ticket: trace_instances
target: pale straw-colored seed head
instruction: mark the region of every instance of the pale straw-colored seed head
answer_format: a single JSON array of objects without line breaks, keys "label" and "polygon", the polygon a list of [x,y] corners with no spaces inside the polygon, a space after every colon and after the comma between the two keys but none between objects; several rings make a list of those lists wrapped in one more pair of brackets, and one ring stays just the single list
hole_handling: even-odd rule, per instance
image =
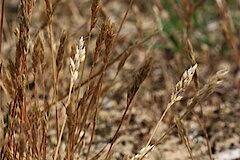
[{"label": "pale straw-colored seed head", "polygon": [[75,70],[75,65],[73,60],[70,56],[69,62],[71,75],[72,75]]},{"label": "pale straw-colored seed head", "polygon": [[77,52],[75,56],[77,55],[81,63],[82,62],[85,60],[85,50],[83,37],[81,37],[77,46],[76,49]]},{"label": "pale straw-colored seed head", "polygon": [[78,71],[77,73],[76,68],[73,60],[70,56],[69,63],[71,78],[71,79],[74,83],[75,82],[78,76]]},{"label": "pale straw-colored seed head", "polygon": [[76,81],[78,77],[78,73],[80,66],[80,65],[85,59],[85,50],[83,37],[81,37],[78,44],[76,46],[76,53],[74,57],[74,61],[70,56],[69,63],[71,76],[71,80],[74,82]]},{"label": "pale straw-colored seed head", "polygon": [[197,66],[197,64],[195,64],[195,65],[191,67],[183,73],[183,74],[179,82],[176,84],[175,89],[172,94],[171,97],[171,102],[173,103],[177,101],[179,101],[183,98],[182,97],[181,95],[190,83],[196,70]]},{"label": "pale straw-colored seed head", "polygon": [[78,43],[79,47],[79,48],[83,48],[84,47],[84,43],[83,36],[82,36],[79,41],[79,45]]}]

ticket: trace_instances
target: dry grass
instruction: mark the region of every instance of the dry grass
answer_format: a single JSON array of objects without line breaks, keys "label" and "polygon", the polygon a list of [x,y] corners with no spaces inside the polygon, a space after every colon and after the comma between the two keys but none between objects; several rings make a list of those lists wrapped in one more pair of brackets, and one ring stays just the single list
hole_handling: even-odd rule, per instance
[{"label": "dry grass", "polygon": [[[192,122],[191,116],[195,117],[206,141],[207,150],[204,154],[213,160],[212,145],[206,127],[204,113],[206,108],[202,104],[206,101],[210,103],[211,96],[220,84],[227,85],[223,82],[226,77],[228,70],[219,70],[216,62],[211,62],[211,58],[200,54],[207,50],[211,56],[215,54],[210,49],[202,44],[195,39],[194,24],[193,18],[207,2],[203,0],[195,2],[185,0],[177,3],[173,0],[162,3],[158,1],[153,0],[148,4],[144,1],[134,2],[134,0],[120,2],[94,0],[90,2],[85,1],[79,2],[75,0],[68,1],[54,0],[37,1],[31,0],[20,0],[16,5],[18,9],[18,18],[9,20],[11,11],[3,5],[12,5],[2,1],[0,32],[0,37],[4,37],[0,42],[0,96],[0,159],[52,159],[56,160],[63,159],[71,160],[76,159],[95,160],[122,159],[141,160],[151,158],[151,153],[163,144],[165,137],[172,135],[176,132],[180,140],[185,146],[190,159],[202,159],[196,156],[193,144],[189,134],[190,127],[186,125],[185,121]],[[229,14],[228,3],[223,0],[216,0],[215,11],[219,14],[222,38],[229,48],[231,58],[227,61],[225,57],[217,56],[218,60],[230,63],[239,73],[239,43],[236,30]],[[168,5],[178,15],[174,15],[181,23],[180,34],[177,28],[170,33],[168,23],[172,13],[165,10],[164,5]],[[127,149],[131,154],[125,152],[119,148],[121,139],[125,136],[133,137],[136,131],[140,136],[133,139],[134,149]],[[121,16],[112,15],[111,5],[116,6],[124,6],[124,11],[120,10]],[[138,124],[144,115],[151,120],[144,126]],[[148,24],[147,16],[155,17]],[[211,73],[209,80],[205,82],[205,76]],[[233,83],[239,86],[239,78]],[[140,115],[135,115],[137,111],[141,111]],[[135,30],[131,32],[132,23]],[[162,124],[169,126],[164,129]],[[160,106],[166,106],[163,110]],[[141,131],[147,128],[147,132]],[[163,94],[159,95],[163,89]],[[9,30],[10,25],[13,29]]]}]

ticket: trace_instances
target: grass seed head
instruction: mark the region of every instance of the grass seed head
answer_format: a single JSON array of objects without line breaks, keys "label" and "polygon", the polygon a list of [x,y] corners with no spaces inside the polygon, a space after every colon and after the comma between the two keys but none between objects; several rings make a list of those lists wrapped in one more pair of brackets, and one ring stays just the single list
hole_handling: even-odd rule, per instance
[{"label": "grass seed head", "polygon": [[35,71],[36,71],[38,63],[43,61],[43,44],[40,37],[38,37],[34,45],[34,47],[32,57],[33,67]]},{"label": "grass seed head", "polygon": [[105,22],[105,36],[104,41],[105,39],[105,46],[106,48],[105,53],[104,60],[103,60],[105,65],[107,64],[109,60],[110,54],[113,48],[114,38],[116,34],[115,33],[115,28],[114,23],[111,23],[109,19],[106,19]]},{"label": "grass seed head", "polygon": [[215,75],[211,77],[207,83],[203,86],[203,88],[198,91],[192,99],[190,99],[187,106],[188,106],[188,110],[192,110],[193,107],[195,107],[195,105],[206,98],[212,93],[213,93],[216,87],[223,82],[224,79],[228,73],[228,70],[224,69],[219,71],[215,74]]},{"label": "grass seed head", "polygon": [[132,100],[138,90],[140,86],[143,82],[147,76],[151,68],[152,58],[150,57],[151,58],[147,58],[142,65],[138,70],[129,90],[128,89],[127,98],[128,103]]},{"label": "grass seed head", "polygon": [[78,44],[76,48],[75,60],[76,60],[77,62],[78,58],[80,63],[84,61],[85,59],[85,53],[86,51],[85,50],[83,37],[81,37]]},{"label": "grass seed head", "polygon": [[44,47],[43,42],[41,37],[39,36],[37,40],[38,41],[39,49],[39,55],[40,63],[43,64],[44,62]]},{"label": "grass seed head", "polygon": [[101,29],[100,33],[99,34],[97,39],[96,44],[94,55],[94,62],[96,62],[99,54],[99,50],[100,51],[103,44],[104,38],[105,33],[106,29],[105,23],[103,23]]},{"label": "grass seed head", "polygon": [[65,50],[66,43],[66,39],[67,35],[66,37],[66,32],[64,31],[61,36],[60,40],[60,44],[59,47],[56,61],[57,69],[58,72],[61,70],[63,58]]},{"label": "grass seed head", "polygon": [[91,29],[89,30],[92,30],[94,28],[97,21],[97,16],[99,9],[99,1],[101,0],[93,0],[91,8],[92,12],[91,19]]},{"label": "grass seed head", "polygon": [[85,50],[83,37],[81,37],[78,44],[76,46],[76,52],[74,56],[74,58],[73,60],[70,56],[69,61],[69,62],[71,77],[71,79],[74,83],[77,80],[79,72],[80,65],[85,59]]},{"label": "grass seed head", "polygon": [[177,101],[180,101],[182,98],[181,94],[182,94],[190,83],[196,70],[197,66],[197,64],[195,64],[195,65],[191,67],[186,71],[183,74],[179,82],[176,84],[175,89],[172,94],[171,97],[171,102],[173,102],[173,103]]},{"label": "grass seed head", "polygon": [[52,15],[53,9],[51,0],[45,0],[47,12],[48,23],[49,22],[52,20]]},{"label": "grass seed head", "polygon": [[113,23],[108,19],[105,21],[106,30],[105,35],[105,40],[106,52],[107,56],[109,55],[111,50],[112,50],[114,38],[116,34],[115,33],[115,24]]}]

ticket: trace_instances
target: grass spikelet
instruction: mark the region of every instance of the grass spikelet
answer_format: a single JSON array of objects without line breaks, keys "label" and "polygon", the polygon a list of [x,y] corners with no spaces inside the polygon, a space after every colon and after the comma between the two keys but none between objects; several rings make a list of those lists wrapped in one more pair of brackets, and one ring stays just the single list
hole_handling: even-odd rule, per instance
[{"label": "grass spikelet", "polygon": [[11,154],[10,148],[6,148],[5,155],[4,153],[4,158],[6,158],[8,160],[14,160],[15,159],[12,153]]},{"label": "grass spikelet", "polygon": [[109,57],[113,47],[114,40],[115,34],[116,36],[115,31],[115,27],[114,23],[111,23],[109,19],[105,21],[106,25],[105,23],[106,28],[105,37],[105,44],[106,48],[104,60],[104,64],[108,63]]},{"label": "grass spikelet", "polygon": [[52,15],[53,9],[51,0],[45,0],[46,6],[47,11],[46,9],[47,12],[48,24],[51,20],[52,22]]},{"label": "grass spikelet", "polygon": [[[103,23],[101,29],[100,33],[99,34],[96,42],[96,46],[94,52],[93,62],[91,67],[88,79],[88,83],[89,82],[92,75],[93,73],[94,75],[94,68],[97,62],[99,55],[99,53],[102,47],[105,37],[106,27],[106,23]],[[107,69],[104,66],[105,70]],[[80,95],[80,91],[79,89],[79,93]]]},{"label": "grass spikelet", "polygon": [[34,107],[36,107],[37,106],[38,108],[38,92],[37,85],[38,87],[37,78],[38,73],[37,75],[38,64],[40,63],[40,55],[44,54],[40,52],[43,52],[42,45],[40,38],[41,37],[38,37],[36,42],[35,42],[33,51],[32,56],[32,63],[33,69],[34,85],[34,91],[35,103]]},{"label": "grass spikelet", "polygon": [[97,58],[98,60],[99,53],[102,47],[104,40],[105,37],[104,37],[106,30],[106,24],[104,23],[103,22],[100,33],[99,34],[96,42],[96,46],[95,48],[93,62],[89,76],[89,79],[93,73],[92,73],[96,63],[97,63]]},{"label": "grass spikelet", "polygon": [[94,28],[97,21],[97,16],[99,9],[99,1],[101,0],[93,0],[91,8],[92,13],[91,18],[91,22],[90,31]]},{"label": "grass spikelet", "polygon": [[44,47],[43,42],[41,37],[38,37],[38,40],[37,40],[39,44],[39,59],[42,66],[44,62]]},{"label": "grass spikelet", "polygon": [[[68,115],[70,116],[72,115],[75,108],[71,108],[73,107],[71,103],[71,93],[74,85],[77,79],[79,74],[80,64],[85,61],[85,50],[83,37],[81,37],[78,43],[75,47],[76,47],[76,55],[75,53],[74,58],[73,60],[70,56],[69,61],[70,79],[70,86],[69,91],[68,98],[66,106],[67,107]],[[56,160],[58,156],[58,153],[60,145],[61,139],[65,125],[68,118],[70,120],[69,123],[73,122],[71,120],[72,117],[69,117],[65,115],[65,117],[63,121],[63,123],[60,134],[57,145],[54,156],[54,160]],[[72,155],[69,152],[68,156]],[[71,127],[70,125],[69,127]]]},{"label": "grass spikelet", "polygon": [[183,74],[179,82],[176,84],[175,89],[172,94],[171,97],[170,104],[172,104],[176,102],[176,101],[180,101],[182,98],[181,94],[182,94],[190,83],[196,70],[197,66],[197,64],[195,64],[195,65],[191,67],[186,71]]},{"label": "grass spikelet", "polygon": [[11,80],[11,82],[16,90],[18,88],[16,87],[20,84],[17,83],[19,83],[17,77],[18,75],[16,66],[12,60],[9,60],[9,64],[8,67],[9,69],[8,70],[10,74],[10,75],[6,77],[10,79],[8,80]]},{"label": "grass spikelet", "polygon": [[[197,63],[195,57],[195,53],[192,46],[191,42],[188,38],[187,40],[188,48],[189,52],[187,53],[189,53],[189,57],[192,65],[198,64]],[[197,89],[199,86],[198,75],[197,71],[196,71],[193,78],[194,78],[194,82]]]},{"label": "grass spikelet", "polygon": [[214,92],[215,88],[220,84],[221,84],[228,72],[228,70],[224,69],[219,71],[214,75],[214,76],[210,78],[210,80],[206,83],[208,84],[205,84],[203,88],[199,90],[193,98],[189,101],[188,108],[187,108],[189,111],[193,109],[194,106],[202,100],[209,96],[210,94]]},{"label": "grass spikelet", "polygon": [[56,62],[57,68],[57,73],[58,75],[60,70],[61,70],[63,58],[65,51],[66,40],[67,36],[66,37],[66,32],[64,31],[61,36],[60,40],[60,44],[58,50]]},{"label": "grass spikelet", "polygon": [[4,81],[3,81],[4,83],[0,85],[4,85],[0,87],[4,88],[3,89],[6,95],[12,98],[13,100],[15,96],[15,91],[16,81],[12,81],[12,79],[11,72],[10,72],[7,70],[3,72],[5,75]]},{"label": "grass spikelet", "polygon": [[98,36],[96,43],[95,52],[98,51],[99,53],[99,49],[100,50],[104,40],[104,36],[106,29],[105,23],[103,23],[101,29],[101,30]]},{"label": "grass spikelet", "polygon": [[[28,13],[31,8],[28,7],[30,0],[29,2],[25,0],[21,0],[20,2],[19,11],[19,30],[15,30],[17,31],[16,34],[18,39],[18,43],[16,49],[16,65],[19,69],[20,67],[20,61],[22,58],[25,59],[25,55],[27,53],[28,45],[29,36],[30,18],[29,20],[30,16]],[[23,55],[24,57],[22,57]],[[25,65],[24,63],[23,65]]]},{"label": "grass spikelet", "polygon": [[34,72],[35,74],[37,70],[37,67],[40,61],[39,54],[40,50],[40,46],[39,39],[37,39],[36,44],[35,42],[34,47],[32,55],[32,65]]}]

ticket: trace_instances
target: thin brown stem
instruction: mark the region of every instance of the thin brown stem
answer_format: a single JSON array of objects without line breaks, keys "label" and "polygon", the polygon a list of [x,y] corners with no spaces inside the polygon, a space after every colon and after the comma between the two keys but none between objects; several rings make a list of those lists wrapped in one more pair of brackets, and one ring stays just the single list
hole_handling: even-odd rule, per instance
[{"label": "thin brown stem", "polygon": [[4,8],[5,0],[2,0],[1,13],[1,17],[0,30],[0,56],[1,54],[2,43],[2,39],[3,25],[4,11]]},{"label": "thin brown stem", "polygon": [[113,145],[117,139],[118,135],[119,132],[124,120],[126,116],[127,112],[129,109],[131,105],[131,103],[133,99],[134,98],[130,99],[130,100],[126,107],[124,111],[121,119],[117,129],[111,141],[111,143],[105,159],[108,159],[110,152],[113,146]]},{"label": "thin brown stem", "polygon": [[194,111],[193,110],[191,111],[192,113],[196,118],[200,126],[200,127],[202,130],[206,140],[208,151],[209,156],[210,160],[213,160],[212,152],[211,148],[211,144],[210,144],[207,132],[205,128],[204,123]]}]

